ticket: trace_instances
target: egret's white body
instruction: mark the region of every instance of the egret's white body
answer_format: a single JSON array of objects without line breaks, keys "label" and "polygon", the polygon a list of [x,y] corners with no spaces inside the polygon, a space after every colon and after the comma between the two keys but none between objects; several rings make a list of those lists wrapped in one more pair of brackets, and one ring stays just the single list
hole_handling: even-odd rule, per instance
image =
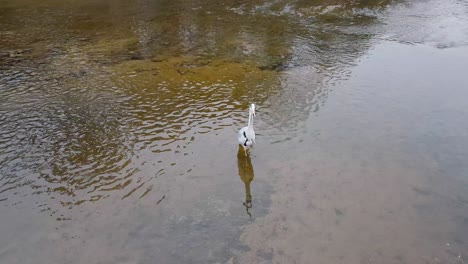
[{"label": "egret's white body", "polygon": [[238,140],[239,144],[243,146],[245,150],[248,150],[251,146],[255,144],[255,134],[253,126],[253,119],[255,115],[255,105],[251,104],[249,108],[249,113],[248,126],[241,128],[238,133]]}]

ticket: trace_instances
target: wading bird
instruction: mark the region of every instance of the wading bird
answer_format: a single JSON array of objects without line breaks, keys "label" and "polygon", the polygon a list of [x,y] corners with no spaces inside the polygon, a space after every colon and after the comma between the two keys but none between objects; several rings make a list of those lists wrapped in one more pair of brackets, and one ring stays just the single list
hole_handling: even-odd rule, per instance
[{"label": "wading bird", "polygon": [[255,116],[255,104],[252,103],[249,108],[249,113],[248,126],[241,128],[238,133],[238,140],[239,144],[243,146],[245,152],[247,153],[251,146],[255,144],[255,134],[253,126],[253,119]]}]

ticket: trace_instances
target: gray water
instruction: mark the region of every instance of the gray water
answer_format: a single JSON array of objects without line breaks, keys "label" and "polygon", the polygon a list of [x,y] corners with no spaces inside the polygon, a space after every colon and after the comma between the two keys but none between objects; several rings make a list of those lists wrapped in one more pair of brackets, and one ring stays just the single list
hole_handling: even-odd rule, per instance
[{"label": "gray water", "polygon": [[[76,1],[2,0],[0,6],[0,263],[415,263],[466,263],[468,259],[468,138],[468,2],[460,0],[390,1],[351,3],[344,1],[119,1],[98,0]],[[258,141],[248,157],[237,144],[237,130],[247,124],[248,103],[257,103],[255,125]]]}]

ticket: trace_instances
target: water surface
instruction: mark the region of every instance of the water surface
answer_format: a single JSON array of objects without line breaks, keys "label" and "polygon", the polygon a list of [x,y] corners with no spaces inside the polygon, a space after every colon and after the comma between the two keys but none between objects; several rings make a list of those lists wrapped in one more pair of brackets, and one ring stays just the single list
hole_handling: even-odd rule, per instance
[{"label": "water surface", "polygon": [[[391,1],[350,3],[346,1],[109,1],[105,0],[59,1],[2,0],[0,10],[0,261],[7,263],[402,263],[466,263],[468,258],[468,117],[466,66],[468,59],[468,5],[461,0]],[[248,158],[238,147],[236,133],[247,121],[247,107],[253,101],[259,106],[255,124],[258,142]]]}]

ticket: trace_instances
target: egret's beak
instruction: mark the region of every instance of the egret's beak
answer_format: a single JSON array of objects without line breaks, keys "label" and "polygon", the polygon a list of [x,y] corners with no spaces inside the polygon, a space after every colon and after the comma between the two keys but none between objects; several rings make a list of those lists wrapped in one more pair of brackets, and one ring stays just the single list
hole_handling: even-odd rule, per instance
[{"label": "egret's beak", "polygon": [[256,111],[255,106],[255,104],[251,104],[249,108],[249,109],[254,117],[256,116],[255,109]]}]

